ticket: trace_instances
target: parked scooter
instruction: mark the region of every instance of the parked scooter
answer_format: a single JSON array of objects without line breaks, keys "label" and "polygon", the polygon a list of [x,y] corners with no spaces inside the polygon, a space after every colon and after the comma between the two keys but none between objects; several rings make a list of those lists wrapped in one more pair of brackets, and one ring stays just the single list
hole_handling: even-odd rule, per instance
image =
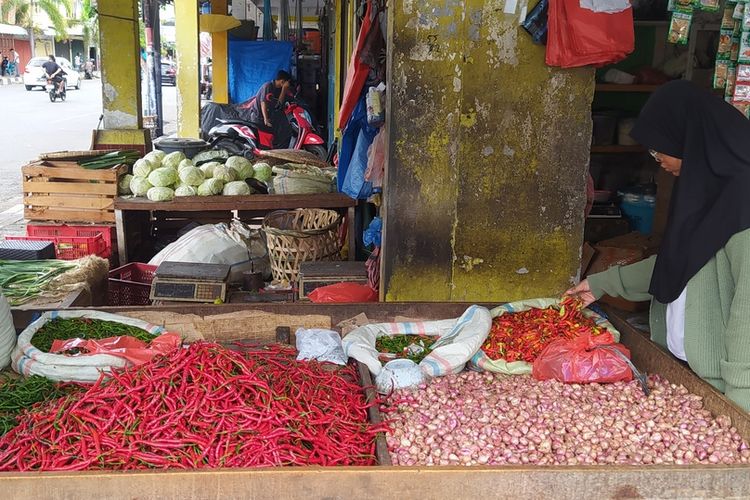
[{"label": "parked scooter", "polygon": [[[213,149],[224,149],[231,153],[253,158],[259,155],[260,151],[275,149],[273,131],[267,127],[239,119],[218,119],[219,124],[210,129],[208,139]],[[301,106],[294,101],[289,101],[285,107],[284,111],[292,129],[292,143],[289,148],[309,151],[322,160],[327,160],[327,151],[324,141],[314,128],[310,114]],[[247,103],[249,107],[253,100]]]},{"label": "parked scooter", "polygon": [[45,88],[48,93],[51,102],[55,102],[58,97],[61,101],[65,101],[66,97],[66,79],[63,77],[60,81],[56,83],[53,79],[47,79],[47,83]]}]

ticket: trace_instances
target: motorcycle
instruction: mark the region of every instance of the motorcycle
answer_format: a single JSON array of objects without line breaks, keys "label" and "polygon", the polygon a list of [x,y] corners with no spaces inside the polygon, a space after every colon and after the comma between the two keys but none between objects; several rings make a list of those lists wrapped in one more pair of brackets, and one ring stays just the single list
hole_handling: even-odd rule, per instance
[{"label": "motorcycle", "polygon": [[65,101],[66,97],[66,82],[64,78],[58,83],[56,83],[51,79],[47,78],[47,83],[45,89],[48,93],[51,102],[55,102],[58,97],[61,101]]},{"label": "motorcycle", "polygon": [[[233,154],[241,155],[251,159],[259,155],[260,151],[275,149],[273,131],[268,127],[240,119],[225,119],[217,118],[216,121],[220,123],[211,128],[208,134],[208,141],[213,149],[224,149]],[[291,126],[293,143],[289,148],[309,151],[322,160],[326,161],[328,154],[325,142],[316,131],[311,117],[307,110],[295,101],[289,101],[283,110]],[[253,99],[245,105],[251,106]]]}]

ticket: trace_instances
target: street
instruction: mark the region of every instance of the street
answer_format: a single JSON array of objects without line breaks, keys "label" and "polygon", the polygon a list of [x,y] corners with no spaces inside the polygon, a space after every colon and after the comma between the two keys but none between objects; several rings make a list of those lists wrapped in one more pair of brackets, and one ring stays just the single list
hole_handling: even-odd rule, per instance
[{"label": "street", "polygon": [[[36,158],[40,153],[64,150],[85,150],[90,148],[92,130],[96,129],[102,112],[101,81],[95,80],[81,80],[81,90],[68,89],[66,101],[52,103],[45,92],[38,90],[26,91],[23,85],[0,86],[0,106],[2,119],[0,123],[0,180],[0,212],[20,203],[22,199],[20,170],[23,165]],[[176,118],[176,89],[165,85],[163,92],[165,123],[165,133],[174,132]]]}]

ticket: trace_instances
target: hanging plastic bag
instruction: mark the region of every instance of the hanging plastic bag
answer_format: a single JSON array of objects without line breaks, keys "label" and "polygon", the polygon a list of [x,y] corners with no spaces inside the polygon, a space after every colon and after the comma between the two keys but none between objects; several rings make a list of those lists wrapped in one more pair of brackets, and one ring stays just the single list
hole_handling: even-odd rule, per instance
[{"label": "hanging plastic bag", "polygon": [[547,380],[552,379],[567,383],[604,383],[625,382],[633,380],[633,372],[628,361],[630,357],[630,351],[621,344],[615,342],[613,337],[609,332],[596,336],[585,334],[570,340],[558,340],[550,343],[534,361],[532,375],[536,380]]},{"label": "hanging plastic bag", "polygon": [[546,55],[546,64],[566,68],[592,65],[598,67],[617,62],[625,58],[634,48],[634,31],[632,7],[617,13],[598,13],[581,7],[580,0],[549,0],[548,25],[548,37]]},{"label": "hanging plastic bag", "polygon": [[307,295],[310,300],[315,303],[353,303],[374,302],[378,301],[378,293],[368,286],[349,282],[344,282],[317,288]]}]

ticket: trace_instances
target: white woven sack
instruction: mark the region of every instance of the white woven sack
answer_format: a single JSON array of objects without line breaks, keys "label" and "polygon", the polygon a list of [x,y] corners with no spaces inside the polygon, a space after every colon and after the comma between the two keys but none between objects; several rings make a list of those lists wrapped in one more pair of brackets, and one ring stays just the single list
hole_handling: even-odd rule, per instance
[{"label": "white woven sack", "polygon": [[4,369],[11,363],[11,354],[16,345],[17,338],[10,307],[6,298],[0,293],[0,370]]},{"label": "white woven sack", "polygon": [[167,332],[163,327],[151,324],[141,320],[95,311],[55,311],[43,313],[41,317],[29,325],[20,335],[16,346],[11,357],[13,370],[25,376],[40,375],[52,380],[88,383],[95,382],[102,372],[110,372],[114,368],[121,368],[128,366],[129,362],[123,358],[105,354],[100,354],[81,356],[69,356],[47,353],[36,348],[30,343],[33,337],[42,326],[53,319],[87,318],[120,323],[139,328],[156,336]]},{"label": "white woven sack", "polygon": [[441,321],[373,324],[360,327],[352,331],[343,338],[344,351],[348,356],[365,364],[376,378],[386,369],[380,362],[376,348],[376,338],[385,335],[420,334],[439,337],[432,350],[418,365],[426,377],[434,377],[460,372],[465,365],[480,348],[490,331],[492,320],[490,311],[482,306],[471,305],[460,318]]}]

